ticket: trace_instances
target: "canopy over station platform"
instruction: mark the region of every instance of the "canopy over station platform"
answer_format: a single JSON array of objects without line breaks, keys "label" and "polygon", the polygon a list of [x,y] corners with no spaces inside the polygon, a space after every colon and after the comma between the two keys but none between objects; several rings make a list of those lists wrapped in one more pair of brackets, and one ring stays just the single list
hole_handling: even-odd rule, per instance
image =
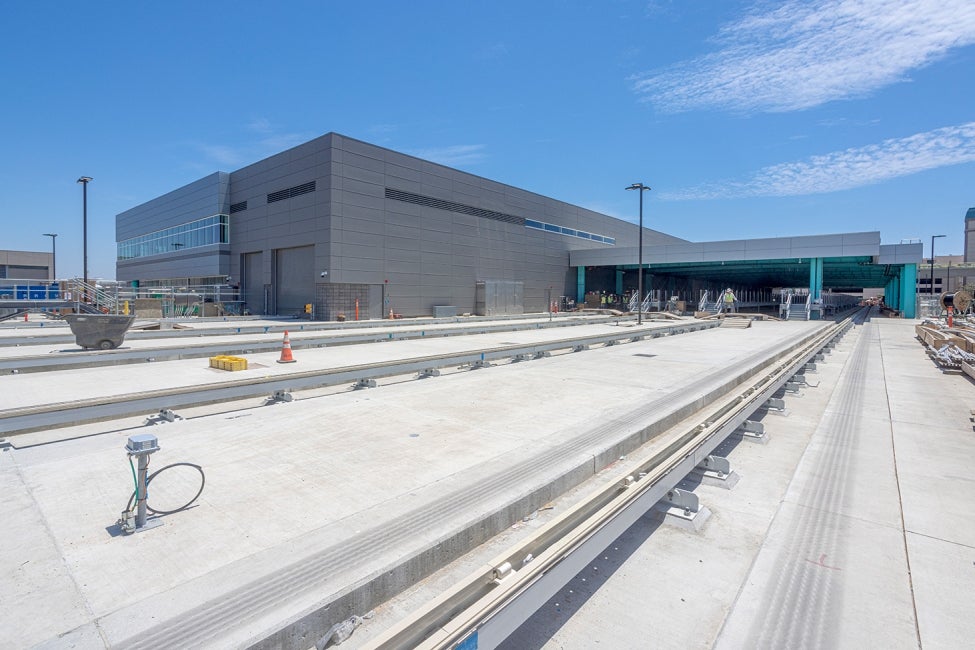
[{"label": "canopy over station platform", "polygon": [[[923,255],[921,243],[881,244],[880,231],[807,236],[683,243],[649,246],[643,248],[644,287],[663,290],[671,296],[683,291],[689,299],[706,290],[719,292],[728,286],[736,291],[782,288],[807,288],[812,300],[818,300],[824,291],[843,292],[858,292],[864,289],[883,289],[886,304],[909,318],[915,318],[917,270]],[[614,291],[620,295],[637,287],[639,252],[637,246],[570,251],[570,266],[577,269],[577,297],[581,302],[590,289]]]}]

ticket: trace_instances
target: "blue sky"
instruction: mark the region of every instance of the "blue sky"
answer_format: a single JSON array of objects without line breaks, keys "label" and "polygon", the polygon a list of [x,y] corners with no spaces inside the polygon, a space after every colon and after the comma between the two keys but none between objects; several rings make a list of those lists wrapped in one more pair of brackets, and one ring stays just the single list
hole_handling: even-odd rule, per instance
[{"label": "blue sky", "polygon": [[89,276],[114,278],[115,214],[217,170],[230,171],[331,130],[626,219],[636,220],[637,196],[623,188],[638,180],[654,188],[645,198],[645,224],[692,241],[879,230],[885,244],[920,237],[928,254],[931,234],[947,234],[937,242],[937,254],[963,253],[963,216],[975,203],[975,3],[970,0],[807,0],[799,2],[574,1],[249,2],[99,2],[83,4],[41,1],[6,3],[0,30],[0,59],[3,63],[0,249],[51,250],[44,232],[58,232],[58,275],[82,274],[81,175],[94,177],[89,187]]}]

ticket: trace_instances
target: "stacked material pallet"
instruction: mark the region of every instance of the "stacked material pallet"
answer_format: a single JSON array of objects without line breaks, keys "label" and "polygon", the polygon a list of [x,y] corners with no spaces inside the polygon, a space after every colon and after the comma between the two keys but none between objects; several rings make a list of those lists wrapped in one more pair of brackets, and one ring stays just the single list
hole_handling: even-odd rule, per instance
[{"label": "stacked material pallet", "polygon": [[936,322],[929,321],[915,326],[917,338],[924,343],[931,358],[943,368],[957,370],[964,370],[964,364],[975,364],[975,331],[965,327],[957,328],[947,328]]},{"label": "stacked material pallet", "polygon": [[246,359],[238,357],[221,355],[222,356],[209,357],[210,367],[222,370],[235,371],[246,370],[248,366]]}]

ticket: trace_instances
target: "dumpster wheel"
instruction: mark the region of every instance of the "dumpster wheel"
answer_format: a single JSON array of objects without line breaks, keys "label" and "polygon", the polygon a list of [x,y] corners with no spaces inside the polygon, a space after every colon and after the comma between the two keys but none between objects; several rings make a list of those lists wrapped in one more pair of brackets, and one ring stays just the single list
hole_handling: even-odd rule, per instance
[{"label": "dumpster wheel", "polygon": [[98,348],[102,350],[108,350],[113,349],[116,347],[115,343],[110,340],[106,339],[102,340],[98,343]]}]

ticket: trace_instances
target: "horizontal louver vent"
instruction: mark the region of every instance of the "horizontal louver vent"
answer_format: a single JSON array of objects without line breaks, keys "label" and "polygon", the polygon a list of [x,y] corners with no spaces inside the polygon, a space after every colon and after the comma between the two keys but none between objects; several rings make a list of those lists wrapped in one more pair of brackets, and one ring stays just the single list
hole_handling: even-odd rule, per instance
[{"label": "horizontal louver vent", "polygon": [[229,210],[230,214],[232,214],[243,211],[247,210],[247,201],[242,201],[244,202],[240,202],[233,204],[231,204]]},{"label": "horizontal louver vent", "polygon": [[315,191],[316,187],[316,181],[312,181],[307,183],[282,190],[277,191],[267,194],[267,203],[270,203],[287,199]]},{"label": "horizontal louver vent", "polygon": [[484,209],[472,206],[389,188],[385,188],[385,194],[386,198],[440,209],[499,221],[521,225],[525,225],[525,218]]}]

